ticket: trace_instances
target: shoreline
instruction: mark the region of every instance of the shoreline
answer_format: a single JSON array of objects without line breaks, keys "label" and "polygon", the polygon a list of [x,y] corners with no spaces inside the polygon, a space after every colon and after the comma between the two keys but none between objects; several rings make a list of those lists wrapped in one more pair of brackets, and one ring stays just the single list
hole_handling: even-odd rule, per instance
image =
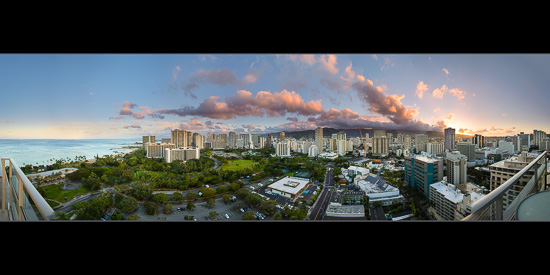
[{"label": "shoreline", "polygon": [[[133,147],[129,147],[131,148],[125,148],[123,149],[128,149],[131,151],[127,152],[122,152],[115,155],[114,154],[115,159],[116,157],[120,157],[139,149],[141,148]],[[85,163],[94,164],[96,160],[95,157],[91,159],[88,159],[84,160]],[[70,164],[70,162],[64,162],[61,164]],[[79,163],[83,161],[81,161],[77,162]]]}]

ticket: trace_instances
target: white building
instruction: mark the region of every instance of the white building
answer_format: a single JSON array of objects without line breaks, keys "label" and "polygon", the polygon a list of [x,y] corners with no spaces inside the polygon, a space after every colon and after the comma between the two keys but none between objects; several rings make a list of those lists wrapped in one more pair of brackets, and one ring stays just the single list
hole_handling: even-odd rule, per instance
[{"label": "white building", "polygon": [[455,220],[455,210],[457,209],[457,205],[463,200],[464,196],[459,189],[457,189],[455,185],[451,184],[447,184],[445,181],[441,181],[430,185],[430,199],[434,204],[432,215],[435,216],[437,220]]},{"label": "white building", "polygon": [[398,188],[389,184],[380,177],[369,173],[360,180],[357,181],[357,184],[360,188],[369,198],[369,203],[380,201],[384,205],[390,205],[394,202],[400,202],[404,200],[404,197],[400,193]]},{"label": "white building", "polygon": [[337,152],[339,156],[344,156],[346,153],[346,140],[338,140]]},{"label": "white building", "polygon": [[288,177],[288,176],[284,178],[271,184],[267,188],[271,189],[273,193],[289,198],[295,198],[299,196],[307,187],[310,181],[307,179],[295,177]]},{"label": "white building", "polygon": [[187,147],[183,147],[181,148],[175,149],[166,148],[165,151],[165,159],[167,163],[171,163],[173,161],[177,160],[181,160],[185,162],[188,160],[193,159],[199,159],[200,157],[200,149],[197,147],[191,148]]},{"label": "white building", "polygon": [[503,152],[506,151],[510,154],[508,155],[512,155],[515,153],[514,148],[513,142],[508,142],[503,140],[499,140],[498,144],[498,148],[502,150]]},{"label": "white building", "polygon": [[460,154],[458,151],[446,152],[446,160],[445,162],[447,167],[447,171],[446,173],[447,177],[447,181],[452,184],[461,184],[466,183],[467,179],[467,156]]},{"label": "white building", "polygon": [[428,142],[427,144],[427,148],[426,152],[431,155],[436,154],[440,154],[444,153],[444,144],[440,142]]},{"label": "white building", "polygon": [[314,144],[310,146],[308,150],[308,157],[317,157],[319,154],[319,147],[318,149],[317,145]]},{"label": "white building", "polygon": [[464,187],[467,184],[456,186],[445,181],[441,181],[430,185],[430,201],[433,201],[434,207],[429,207],[430,214],[438,220],[461,220],[471,213],[471,205],[483,197],[485,196],[478,192],[477,187],[475,191],[471,190],[471,192],[463,190],[462,191],[460,186]]},{"label": "white building", "polygon": [[276,142],[276,146],[275,147],[276,151],[275,152],[277,156],[287,157],[291,156],[290,145],[290,141],[288,140],[283,140],[285,141],[280,141]]}]

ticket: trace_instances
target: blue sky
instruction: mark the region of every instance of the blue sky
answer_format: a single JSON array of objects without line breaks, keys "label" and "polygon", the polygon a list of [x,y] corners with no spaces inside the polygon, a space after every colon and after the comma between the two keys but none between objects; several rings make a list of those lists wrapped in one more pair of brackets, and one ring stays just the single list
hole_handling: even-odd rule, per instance
[{"label": "blue sky", "polygon": [[464,134],[511,135],[536,129],[550,132],[548,121],[550,114],[546,90],[550,83],[550,55],[520,54],[304,54],[289,55],[265,54],[5,54],[0,56],[0,138],[133,138],[148,134],[168,137],[170,129],[186,129],[204,134],[208,132],[225,133],[229,131],[263,133],[315,128],[319,126],[338,128],[380,128],[406,130],[439,130],[449,125]]}]

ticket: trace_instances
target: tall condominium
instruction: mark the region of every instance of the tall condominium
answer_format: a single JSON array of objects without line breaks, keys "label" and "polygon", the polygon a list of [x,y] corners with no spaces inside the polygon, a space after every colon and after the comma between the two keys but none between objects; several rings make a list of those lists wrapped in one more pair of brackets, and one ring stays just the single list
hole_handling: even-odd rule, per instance
[{"label": "tall condominium", "polygon": [[539,146],[540,148],[540,144],[547,136],[546,132],[538,130],[535,129],[533,133],[533,145]]},{"label": "tall condominium", "polygon": [[379,136],[377,137],[373,137],[372,142],[372,152],[374,155],[381,156],[385,156],[389,155],[389,138],[385,136]]},{"label": "tall condominium", "polygon": [[285,139],[285,132],[280,132],[280,136],[279,140],[282,141],[286,140]]},{"label": "tall condominium", "polygon": [[458,151],[451,152],[446,152],[446,160],[447,172],[446,170],[447,182],[456,185],[466,183],[467,179],[467,157]]},{"label": "tall condominium", "polygon": [[188,147],[188,143],[187,136],[188,138],[187,131],[185,130],[176,129],[171,131],[171,135],[172,143],[175,144],[176,148],[184,147]]},{"label": "tall condominium", "polygon": [[476,144],[474,144],[466,142],[458,142],[456,146],[456,150],[457,150],[462,154],[466,156],[468,162],[476,160],[475,159],[475,150]]},{"label": "tall condominium", "polygon": [[476,146],[476,148],[483,148],[485,144],[485,141],[484,136],[477,134],[476,133],[472,139],[472,144],[475,144]]},{"label": "tall condominium", "polygon": [[146,149],[147,143],[155,143],[155,136],[149,135],[147,136],[143,136],[142,139],[142,148],[145,149]]},{"label": "tall condominium", "polygon": [[320,153],[324,152],[323,141],[323,130],[321,127],[317,127],[315,131],[315,144],[319,150],[319,154]]},{"label": "tall condominium", "polygon": [[445,132],[445,139],[444,146],[445,144],[445,149],[449,149],[447,150],[451,151],[455,149],[455,129],[450,127],[444,130]]},{"label": "tall condominium", "polygon": [[427,150],[428,136],[424,134],[419,134],[415,135],[415,144],[416,152],[419,153],[423,152],[427,152]]}]

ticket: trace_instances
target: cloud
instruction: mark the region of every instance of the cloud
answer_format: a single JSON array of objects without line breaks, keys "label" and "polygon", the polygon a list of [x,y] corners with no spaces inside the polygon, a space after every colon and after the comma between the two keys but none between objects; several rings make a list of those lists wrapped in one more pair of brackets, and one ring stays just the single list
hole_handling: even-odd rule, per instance
[{"label": "cloud", "polygon": [[202,130],[206,127],[205,124],[200,121],[199,121],[197,117],[193,117],[195,118],[191,118],[187,123],[180,123],[180,129],[193,130],[195,131]]},{"label": "cloud", "polygon": [[190,77],[188,82],[181,88],[185,94],[190,96],[196,99],[196,95],[192,91],[196,89],[203,84],[212,84],[220,86],[229,86],[227,85],[237,86],[243,88],[247,87],[251,83],[255,83],[259,76],[259,72],[256,70],[252,70],[245,76],[241,79],[237,79],[237,78],[233,72],[227,69],[218,69],[220,70],[212,69],[207,71],[202,69],[200,69]]},{"label": "cloud", "polygon": [[506,113],[502,113],[502,116],[505,117],[508,115]]},{"label": "cloud", "polygon": [[128,101],[124,101],[122,104],[116,103],[114,104],[117,106],[124,106],[119,112],[119,116],[115,117],[111,117],[108,119],[113,119],[117,120],[121,119],[125,116],[131,116],[137,119],[142,119],[147,115],[151,117],[161,119],[165,119],[163,118],[165,117],[157,112],[162,111],[158,109],[155,111],[151,111],[153,107],[141,106],[138,108],[144,111],[143,113],[142,111],[134,112],[130,109],[139,106],[136,104],[134,104]]},{"label": "cloud", "polygon": [[416,88],[415,94],[421,99],[423,98],[424,92],[428,90],[428,85],[426,85],[423,81],[419,81]]},{"label": "cloud", "polygon": [[128,128],[141,129],[141,126],[139,124],[135,123],[131,125],[124,125],[123,128],[128,129]]},{"label": "cloud", "polygon": [[310,66],[313,66],[317,61],[317,60],[313,54],[304,54],[302,55],[287,55],[286,57],[292,61],[293,62],[298,64],[301,63],[306,64]]},{"label": "cloud", "polygon": [[177,84],[177,79],[178,75],[181,70],[181,69],[178,65],[173,69],[172,74],[173,80],[173,84],[171,84],[170,83],[169,88],[177,89],[178,85]]},{"label": "cloud", "polygon": [[445,74],[447,76],[451,73],[447,70],[449,69],[443,68],[442,70]]},{"label": "cloud", "polygon": [[298,118],[296,117],[287,117],[286,119],[290,121],[297,122],[298,120]]},{"label": "cloud", "polygon": [[459,101],[465,98],[466,92],[457,88],[449,89],[444,83],[441,88],[437,88],[433,90],[432,95],[437,98],[442,99],[445,93],[446,94],[447,93],[457,97]]},{"label": "cloud", "polygon": [[448,92],[448,87],[444,84],[441,88],[437,88],[433,90],[432,95],[437,98],[442,99],[444,94],[447,92]]},{"label": "cloud", "polygon": [[440,111],[440,107],[439,107],[435,109],[434,108],[433,112],[437,112]]},{"label": "cloud", "polygon": [[457,97],[459,99],[457,100],[461,100],[464,99],[466,92],[456,88],[454,88],[449,90],[449,94],[450,94]]},{"label": "cloud", "polygon": [[366,81],[357,81],[352,86],[357,92],[360,99],[370,105],[369,111],[385,116],[395,123],[398,124],[406,124],[410,121],[418,114],[418,110],[403,106],[401,101],[404,97],[404,95],[388,95],[384,93],[385,86],[374,86],[372,81],[367,79]]},{"label": "cloud", "polygon": [[206,99],[196,107],[186,106],[179,109],[165,110],[160,110],[159,113],[164,114],[171,114],[181,116],[199,116],[217,119],[231,119],[240,116],[263,116],[266,114],[270,117],[276,117],[285,115],[287,113],[294,113],[306,116],[315,115],[322,111],[321,100],[304,102],[300,95],[293,91],[283,90],[280,92],[259,91],[254,98],[251,92],[244,90],[239,90],[235,95],[222,99],[217,96],[211,96]]},{"label": "cloud", "polygon": [[336,68],[337,61],[337,57],[334,55],[321,55],[318,60],[321,65],[322,68],[326,71],[333,75],[338,73],[338,68]]}]

